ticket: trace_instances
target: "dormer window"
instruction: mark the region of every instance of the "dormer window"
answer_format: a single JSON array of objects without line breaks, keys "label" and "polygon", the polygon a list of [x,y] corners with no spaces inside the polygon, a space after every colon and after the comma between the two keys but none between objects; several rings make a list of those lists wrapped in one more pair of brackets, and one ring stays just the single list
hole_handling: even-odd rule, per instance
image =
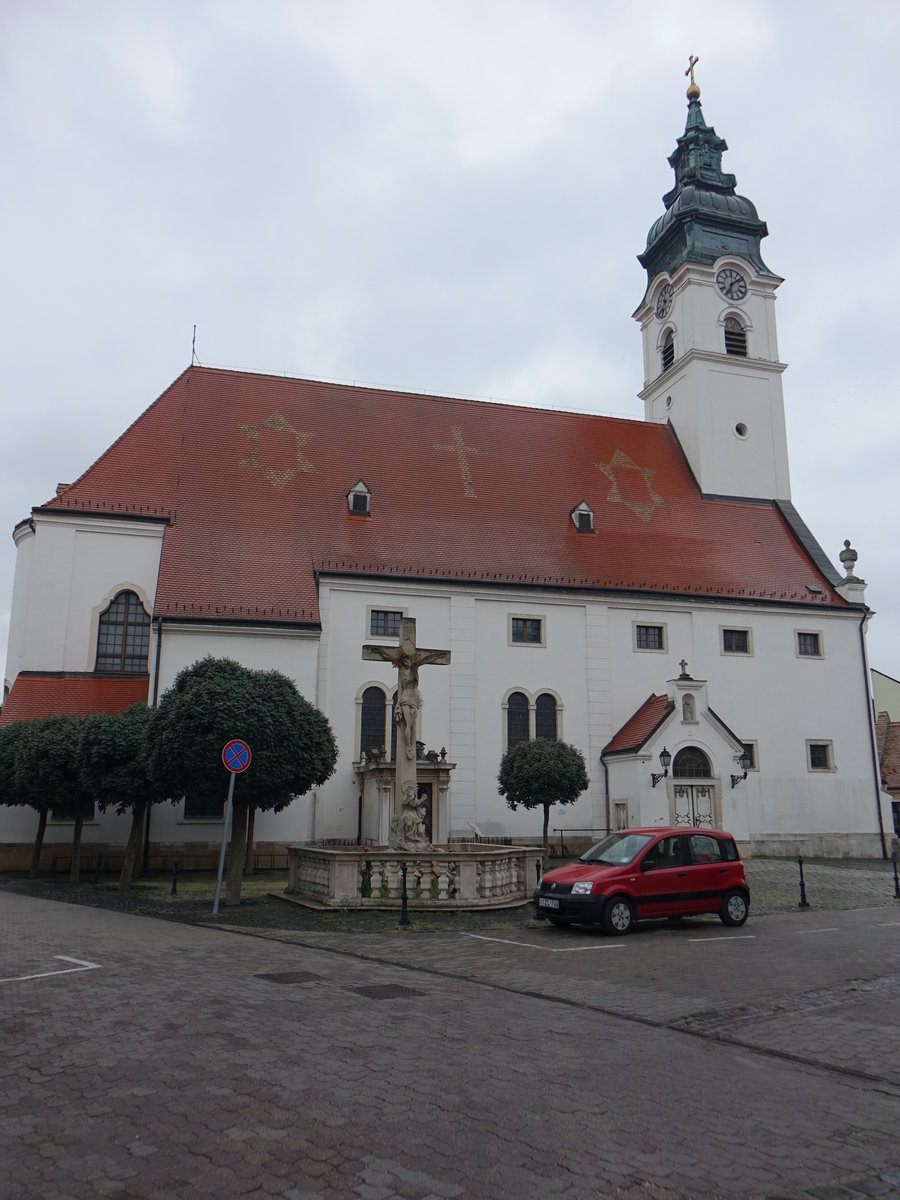
[{"label": "dormer window", "polygon": [[576,508],[571,511],[570,515],[577,532],[581,534],[591,534],[595,531],[593,522],[594,516],[593,512],[589,505],[583,500]]},{"label": "dormer window", "polygon": [[670,330],[666,333],[661,352],[661,365],[662,373],[666,371],[673,365],[675,356],[674,336],[672,331]]},{"label": "dormer window", "polygon": [[747,343],[746,332],[739,319],[733,316],[725,318],[724,326],[725,354],[746,357],[747,355]]},{"label": "dormer window", "polygon": [[371,494],[364,482],[361,479],[347,495],[349,511],[351,515],[369,517],[370,513]]}]

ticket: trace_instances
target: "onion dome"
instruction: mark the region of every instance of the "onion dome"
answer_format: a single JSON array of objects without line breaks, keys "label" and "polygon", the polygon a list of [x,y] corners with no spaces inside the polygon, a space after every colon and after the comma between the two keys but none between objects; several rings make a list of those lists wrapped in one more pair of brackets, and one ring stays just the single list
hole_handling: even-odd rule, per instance
[{"label": "onion dome", "polygon": [[693,81],[687,91],[688,109],[685,130],[668,161],[675,173],[675,186],[662,198],[667,211],[650,227],[644,252],[637,258],[648,274],[648,282],[662,272],[671,274],[685,261],[712,264],[723,254],[733,254],[747,260],[762,274],[773,275],[761,258],[759,241],[768,234],[766,223],[760,219],[752,202],[736,193],[736,177],[722,172],[721,159],[727,145],[704,120],[700,99],[700,89]]}]

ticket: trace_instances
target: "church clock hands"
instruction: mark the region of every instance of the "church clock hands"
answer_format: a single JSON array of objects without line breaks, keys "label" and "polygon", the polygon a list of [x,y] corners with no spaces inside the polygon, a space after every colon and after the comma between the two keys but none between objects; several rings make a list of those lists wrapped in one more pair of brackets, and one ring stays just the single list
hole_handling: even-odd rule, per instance
[{"label": "church clock hands", "polygon": [[728,299],[738,301],[743,299],[747,293],[747,283],[743,276],[733,268],[723,268],[716,274],[716,283],[721,293]]}]

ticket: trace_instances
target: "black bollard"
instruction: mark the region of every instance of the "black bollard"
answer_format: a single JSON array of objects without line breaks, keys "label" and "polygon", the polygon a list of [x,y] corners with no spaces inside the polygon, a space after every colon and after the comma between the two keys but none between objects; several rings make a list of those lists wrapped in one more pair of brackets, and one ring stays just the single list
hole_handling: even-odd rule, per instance
[{"label": "black bollard", "polygon": [[173,865],[173,873],[170,894],[173,896],[177,894],[177,885],[178,863],[176,859]]},{"label": "black bollard", "polygon": [[800,899],[797,907],[805,908],[810,906],[807,900],[806,895],[803,867],[803,862],[802,855],[798,855],[798,860],[800,880]]},{"label": "black bollard", "polygon": [[407,865],[404,861],[401,865],[402,888],[401,897],[401,914],[399,924],[401,927],[410,925],[410,920],[408,912],[407,873]]},{"label": "black bollard", "polygon": [[99,885],[99,880],[102,867],[102,855],[98,855],[96,860],[93,881],[95,887]]},{"label": "black bollard", "polygon": [[540,885],[542,874],[542,860],[538,858],[535,864],[536,876],[537,884]]},{"label": "black bollard", "polygon": [[891,858],[892,862],[894,879],[894,899],[900,899],[900,879],[898,879],[898,853],[895,849],[891,854]]}]

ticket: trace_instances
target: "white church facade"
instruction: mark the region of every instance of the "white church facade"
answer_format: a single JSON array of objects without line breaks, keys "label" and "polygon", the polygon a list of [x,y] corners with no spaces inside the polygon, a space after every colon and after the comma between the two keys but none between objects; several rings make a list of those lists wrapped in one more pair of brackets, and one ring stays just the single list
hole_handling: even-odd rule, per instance
[{"label": "white church facade", "polygon": [[[418,645],[450,650],[450,664],[422,668],[419,737],[434,841],[480,833],[526,840],[539,834],[540,815],[510,811],[496,789],[503,750],[526,737],[558,737],[583,751],[591,783],[577,804],[553,812],[550,824],[584,836],[627,825],[699,822],[728,828],[750,853],[881,855],[892,823],[877,769],[865,644],[868,609],[848,544],[837,572],[792,506],[775,313],[777,278],[760,258],[766,227],[720,165],[725,144],[704,121],[697,87],[691,85],[686,128],[671,159],[676,182],[640,256],[648,286],[635,315],[643,341],[645,420],[633,421],[202,368],[189,367],[86,472],[19,523],[3,723],[51,712],[118,711],[138,699],[154,704],[182,668],[209,654],[282,671],[329,717],[340,749],[336,773],[325,785],[278,814],[259,814],[254,832],[261,848],[314,839],[380,840],[390,808],[394,667],[362,658],[363,643],[396,646],[401,618],[416,618]],[[158,850],[206,850],[221,839],[222,815],[182,801],[153,809],[150,841]],[[31,842],[38,817],[31,810],[0,807],[0,850],[10,862]],[[114,854],[126,841],[128,818],[106,814],[85,825],[84,843]],[[71,826],[50,821],[47,845],[68,841]]]}]

